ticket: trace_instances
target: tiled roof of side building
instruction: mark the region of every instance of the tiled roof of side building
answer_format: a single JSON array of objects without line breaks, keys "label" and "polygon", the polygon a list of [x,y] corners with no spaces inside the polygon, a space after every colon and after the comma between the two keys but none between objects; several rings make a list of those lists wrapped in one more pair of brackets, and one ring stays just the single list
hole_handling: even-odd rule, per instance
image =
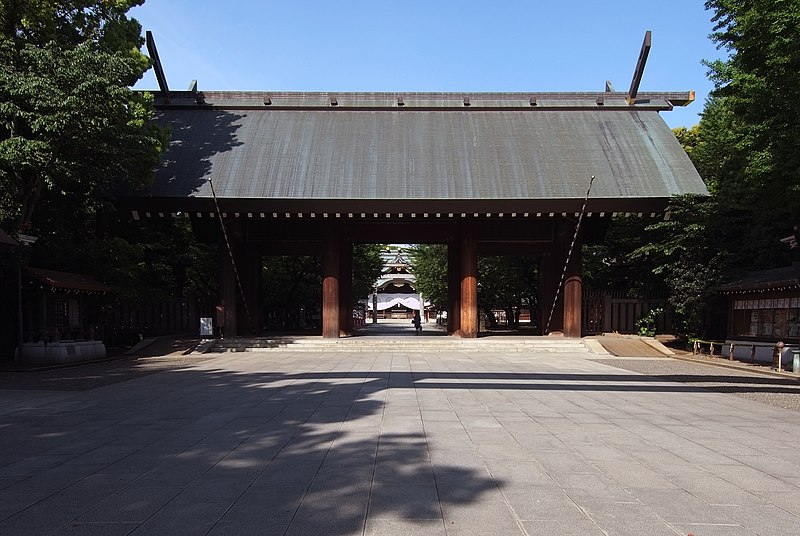
[{"label": "tiled roof of side building", "polygon": [[795,262],[794,265],[750,272],[746,274],[738,280],[729,283],[720,287],[720,291],[724,293],[730,293],[787,288],[796,288],[800,287],[800,262]]}]

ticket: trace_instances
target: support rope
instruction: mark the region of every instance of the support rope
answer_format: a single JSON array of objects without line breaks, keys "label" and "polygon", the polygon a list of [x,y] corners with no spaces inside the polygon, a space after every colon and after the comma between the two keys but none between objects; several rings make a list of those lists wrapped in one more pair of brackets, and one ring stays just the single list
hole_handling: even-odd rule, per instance
[{"label": "support rope", "polygon": [[557,289],[546,325],[544,333],[548,333],[550,328],[551,323],[559,296],[565,279],[566,274],[577,239],[585,212],[586,207],[595,176],[593,174],[590,179],[589,184],[583,203],[576,226],[572,241],[569,248],[568,253]]},{"label": "support rope", "polygon": [[[248,307],[243,288],[236,264],[234,258],[220,209],[218,203],[213,184],[212,177],[208,177],[208,182],[210,186],[218,218],[229,256],[234,272],[238,287],[247,317],[249,325],[252,331],[253,325],[252,318]],[[231,306],[236,307],[235,303]]]}]

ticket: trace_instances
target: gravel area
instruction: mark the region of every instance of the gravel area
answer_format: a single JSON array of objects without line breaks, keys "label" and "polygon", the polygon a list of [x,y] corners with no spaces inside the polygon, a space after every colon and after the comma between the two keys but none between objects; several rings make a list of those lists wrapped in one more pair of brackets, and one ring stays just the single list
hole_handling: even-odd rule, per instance
[{"label": "gravel area", "polygon": [[594,359],[593,361],[658,378],[667,381],[679,382],[721,393],[726,393],[766,404],[800,412],[800,382],[797,378],[788,376],[776,376],[742,370],[736,366],[725,366],[725,362],[713,365],[669,358],[659,359],[615,358],[611,359]]}]

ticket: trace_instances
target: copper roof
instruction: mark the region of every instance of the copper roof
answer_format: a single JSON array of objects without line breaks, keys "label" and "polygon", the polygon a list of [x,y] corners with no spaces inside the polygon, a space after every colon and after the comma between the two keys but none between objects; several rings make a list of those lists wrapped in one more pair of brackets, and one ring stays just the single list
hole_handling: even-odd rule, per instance
[{"label": "copper roof", "polygon": [[789,288],[796,288],[800,287],[800,263],[795,263],[791,266],[789,266],[750,272],[738,280],[720,287],[720,290],[724,293],[730,293]]},{"label": "copper roof", "polygon": [[706,188],[686,154],[658,112],[692,99],[690,94],[644,94],[631,106],[621,94],[515,94],[366,94],[230,92],[197,94],[192,99],[173,95],[169,103],[157,98],[159,121],[172,127],[172,140],[149,198],[171,199],[179,211],[180,199],[208,199],[212,194],[206,178],[213,177],[217,197],[250,203],[248,210],[258,210],[258,201],[289,202],[294,210],[302,210],[302,203],[328,201],[390,201],[400,209],[420,201],[456,203],[494,200],[509,209],[537,210],[524,203],[583,199],[590,176],[597,176],[591,199],[606,201],[597,211],[629,206],[632,199],[666,200],[681,193],[707,194]]},{"label": "copper roof", "polygon": [[105,293],[111,291],[111,287],[98,282],[91,277],[86,275],[31,267],[26,267],[25,271],[42,283],[54,289],[71,290],[92,293]]},{"label": "copper roof", "polygon": [[0,245],[5,246],[15,246],[19,244],[4,231],[0,228]]}]

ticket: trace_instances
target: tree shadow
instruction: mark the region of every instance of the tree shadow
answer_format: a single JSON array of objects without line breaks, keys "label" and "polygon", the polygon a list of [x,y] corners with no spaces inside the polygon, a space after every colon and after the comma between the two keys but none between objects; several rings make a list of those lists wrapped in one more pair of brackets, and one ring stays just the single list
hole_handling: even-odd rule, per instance
[{"label": "tree shadow", "polygon": [[442,520],[442,504],[473,504],[505,482],[457,461],[434,464],[418,410],[415,418],[402,410],[395,415],[387,395],[398,383],[386,373],[373,375],[328,373],[234,372],[227,370],[175,369],[138,381],[124,382],[73,394],[61,405],[56,401],[1,416],[3,460],[0,498],[14,497],[16,502],[0,512],[0,533],[49,533],[61,529],[78,533],[108,524],[127,523],[145,533],[174,533],[176,525],[191,534],[348,534],[363,531],[368,517],[404,519],[412,523]]},{"label": "tree shadow", "polygon": [[[735,393],[792,393],[800,395],[800,383],[795,379],[760,376],[665,374],[601,374],[555,373],[431,372],[392,372],[393,381],[405,382],[417,389],[461,389],[569,391],[673,392],[678,393],[713,391]],[[388,372],[351,372],[347,376],[381,379],[389,376]],[[292,376],[304,379],[312,379],[315,375],[311,373],[298,373]],[[710,384],[714,383],[725,384],[718,386],[695,386],[694,383]]]},{"label": "tree shadow", "polygon": [[[799,392],[797,381],[768,377],[613,374],[458,372],[395,372],[376,370],[273,372],[191,368],[178,368],[138,381],[126,381],[31,404],[30,397],[15,410],[0,413],[2,461],[0,477],[0,533],[50,533],[64,528],[77,532],[120,523],[144,533],[175,533],[176,525],[191,534],[317,534],[338,535],[363,532],[370,519],[400,520],[411,526],[443,522],[447,510],[479,503],[507,485],[504,480],[491,477],[470,445],[460,444],[445,427],[432,432],[423,423],[415,394],[406,399],[410,390],[439,389],[547,390],[649,392],[708,392],[708,387],[677,382],[724,382],[726,392]],[[87,365],[68,374],[91,376],[102,370]]]},{"label": "tree shadow", "polygon": [[[157,171],[155,182],[149,193],[155,197],[184,197],[191,196],[211,197],[211,190],[207,180],[218,160],[230,157],[225,155],[244,144],[238,140],[237,132],[241,127],[240,120],[246,116],[222,110],[160,110],[156,116],[156,121],[171,129],[170,143],[161,165]],[[218,195],[222,193],[219,189],[220,185],[216,185]]]}]

